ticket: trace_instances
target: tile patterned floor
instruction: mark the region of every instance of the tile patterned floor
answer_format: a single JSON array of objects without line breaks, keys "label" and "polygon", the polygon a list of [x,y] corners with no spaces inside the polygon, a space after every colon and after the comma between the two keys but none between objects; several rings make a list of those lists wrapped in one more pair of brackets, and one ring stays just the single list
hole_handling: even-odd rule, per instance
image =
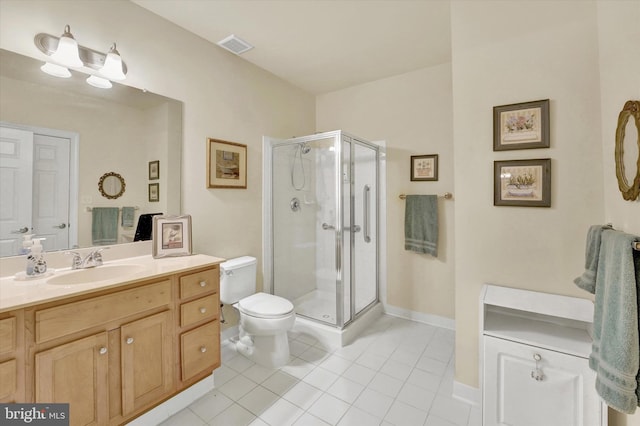
[{"label": "tile patterned floor", "polygon": [[424,426],[481,426],[480,409],[452,398],[454,335],[453,331],[384,315],[373,324],[351,345],[335,350],[325,348],[309,334],[289,333],[291,356],[290,363],[279,369],[267,369],[252,362],[237,353],[229,342],[224,342],[222,348],[223,365],[215,371],[215,389],[163,423],[162,426],[241,426],[245,425],[258,426],[373,425]]}]

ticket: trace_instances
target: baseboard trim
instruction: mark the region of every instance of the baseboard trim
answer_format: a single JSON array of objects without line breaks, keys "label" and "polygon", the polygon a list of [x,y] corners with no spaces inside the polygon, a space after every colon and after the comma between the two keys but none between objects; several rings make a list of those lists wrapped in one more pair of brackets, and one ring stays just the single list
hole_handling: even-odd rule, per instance
[{"label": "baseboard trim", "polygon": [[455,320],[436,315],[428,314],[412,311],[386,304],[383,304],[384,313],[393,316],[440,327],[452,330],[455,330]]},{"label": "baseboard trim", "polygon": [[452,394],[453,398],[457,399],[475,406],[480,406],[482,401],[482,397],[480,389],[461,383],[457,381],[454,381],[453,386],[453,390]]}]

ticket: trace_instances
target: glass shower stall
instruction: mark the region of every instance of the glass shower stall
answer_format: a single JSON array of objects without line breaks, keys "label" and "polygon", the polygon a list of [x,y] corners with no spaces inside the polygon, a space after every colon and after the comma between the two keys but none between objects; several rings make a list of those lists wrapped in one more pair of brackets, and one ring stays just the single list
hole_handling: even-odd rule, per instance
[{"label": "glass shower stall", "polygon": [[284,140],[265,138],[265,192],[265,286],[274,294],[293,301],[297,315],[339,328],[343,328],[378,302],[378,298],[379,166],[380,148],[376,145],[340,130]]}]

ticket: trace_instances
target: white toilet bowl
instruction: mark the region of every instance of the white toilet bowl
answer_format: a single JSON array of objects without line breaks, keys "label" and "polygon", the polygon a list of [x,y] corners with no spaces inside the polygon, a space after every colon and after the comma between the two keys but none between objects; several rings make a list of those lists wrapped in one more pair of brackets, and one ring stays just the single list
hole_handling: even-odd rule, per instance
[{"label": "white toilet bowl", "polygon": [[292,302],[281,297],[265,293],[256,293],[243,299],[232,306],[238,309],[240,315],[239,334],[239,339],[235,346],[238,352],[260,365],[270,368],[276,368],[285,365],[289,358],[289,347],[287,333],[293,326],[295,321],[295,315]]}]

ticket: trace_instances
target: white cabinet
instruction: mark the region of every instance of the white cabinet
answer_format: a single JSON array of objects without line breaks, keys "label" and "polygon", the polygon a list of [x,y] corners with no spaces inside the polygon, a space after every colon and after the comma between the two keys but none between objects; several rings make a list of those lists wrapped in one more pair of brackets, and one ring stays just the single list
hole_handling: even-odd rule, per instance
[{"label": "white cabinet", "polygon": [[483,404],[483,426],[606,426],[607,407],[601,401],[595,389],[595,373],[588,367],[588,359],[591,348],[591,338],[589,332],[593,315],[593,304],[587,300],[494,286],[485,286],[481,298],[481,337]]}]

